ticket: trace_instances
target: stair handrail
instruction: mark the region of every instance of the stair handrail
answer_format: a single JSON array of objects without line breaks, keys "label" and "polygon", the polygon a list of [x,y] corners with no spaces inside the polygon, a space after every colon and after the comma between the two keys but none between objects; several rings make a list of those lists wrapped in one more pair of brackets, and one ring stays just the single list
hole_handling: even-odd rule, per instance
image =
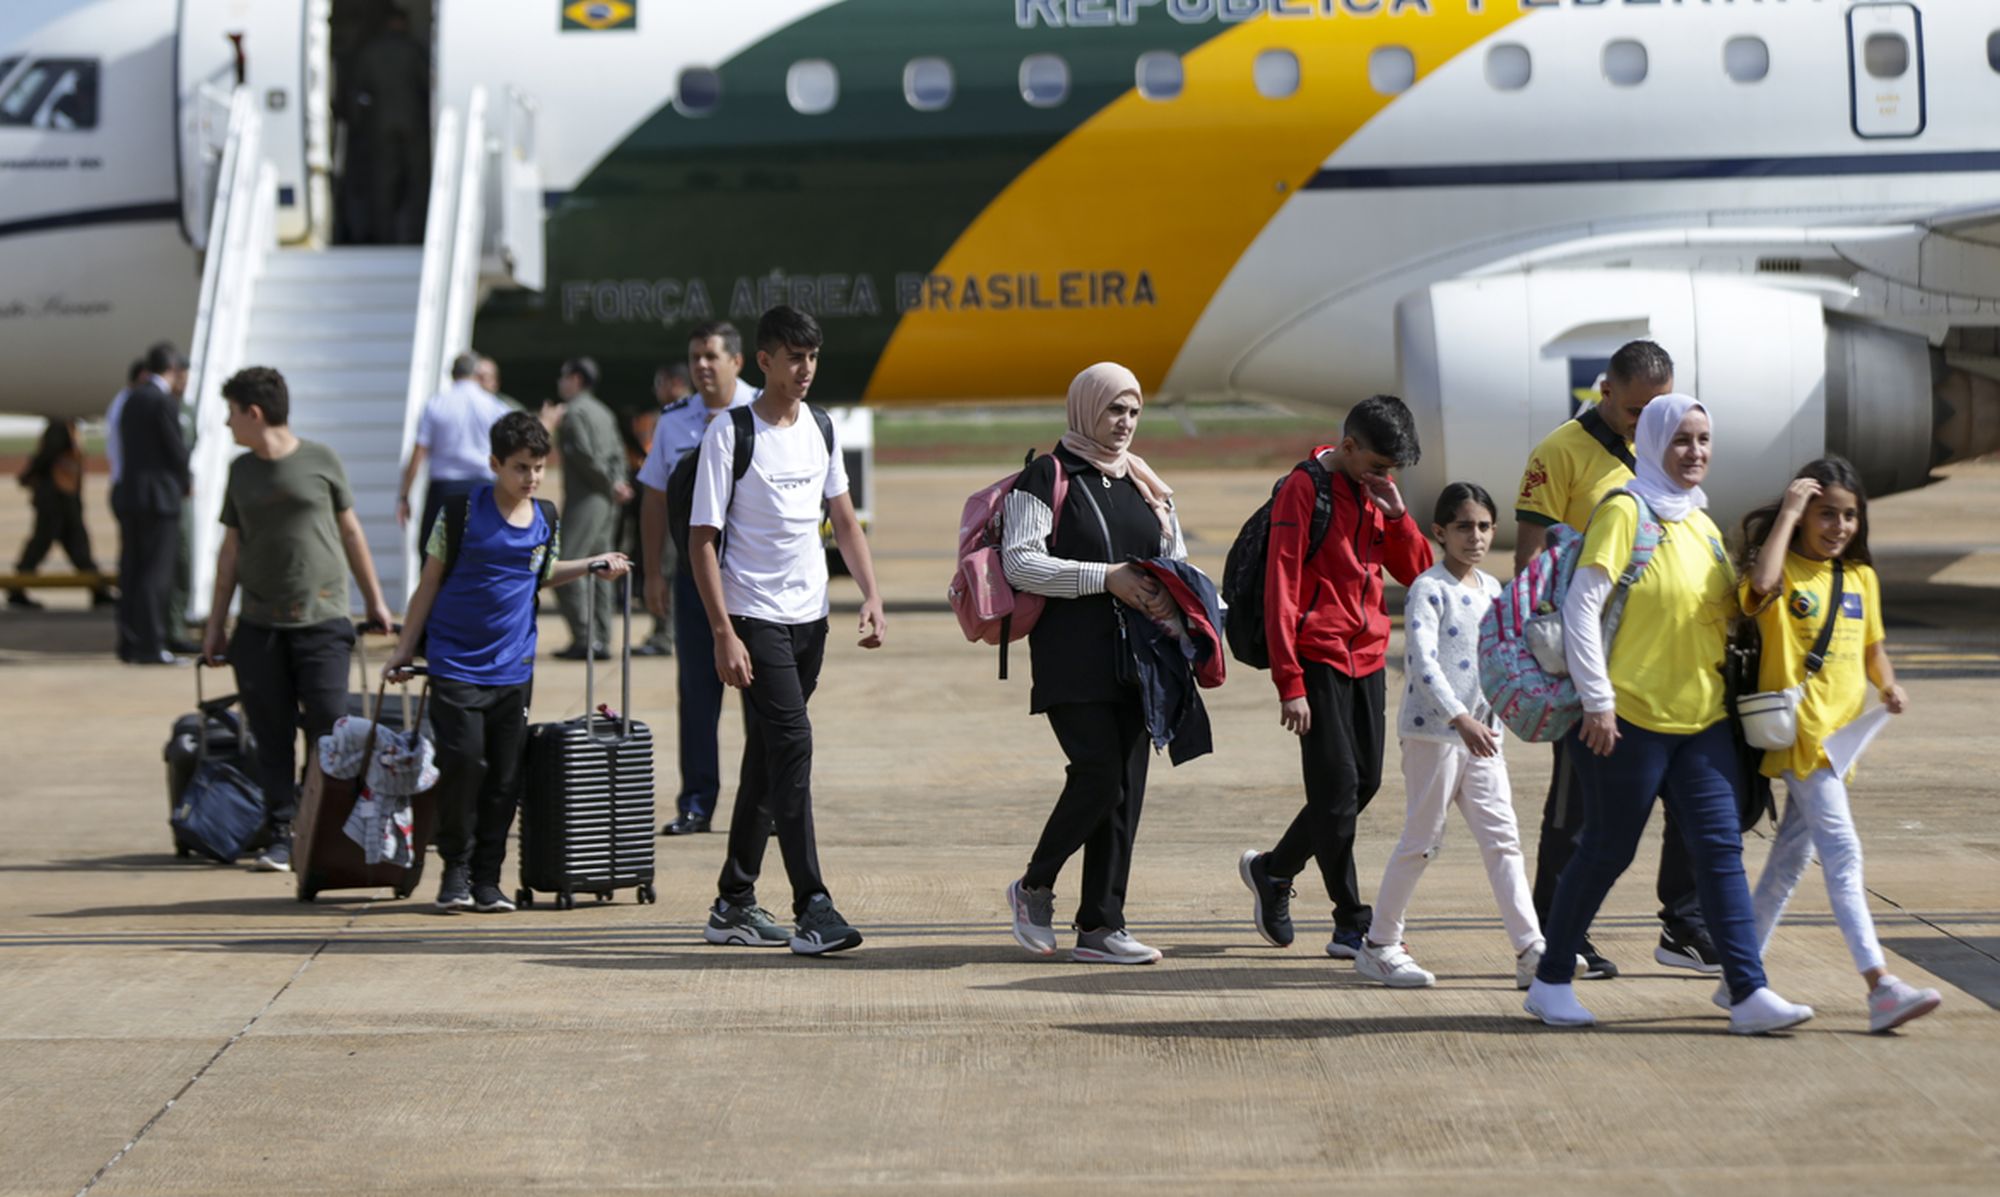
[{"label": "stair handrail", "polygon": [[544,233],[546,202],[541,180],[538,143],[539,106],[532,96],[511,84],[505,88],[488,167],[487,218],[483,270],[488,280],[540,292],[546,283]]},{"label": "stair handrail", "polygon": [[223,535],[218,524],[229,465],[239,450],[227,428],[221,385],[242,364],[255,285],[269,252],[275,247],[276,170],[262,155],[262,119],[251,89],[239,86],[232,94],[228,127],[209,224],[195,327],[190,343],[188,393],[196,435],[190,465],[192,475],[189,601],[183,617],[196,622],[207,619],[212,599],[216,553]]},{"label": "stair handrail", "polygon": [[[434,155],[428,200],[418,298],[399,460],[407,463],[414,448],[418,428],[427,400],[440,389],[449,352],[444,330],[452,272],[451,256],[462,156],[454,151],[459,141],[459,115],[448,105],[439,111],[435,133],[438,152]],[[413,514],[402,535],[403,575],[411,592],[417,583],[419,521]],[[411,488],[413,501],[428,483],[427,470],[420,470]],[[392,608],[401,611],[408,595],[385,595]]]},{"label": "stair handrail", "polygon": [[443,332],[445,352],[453,354],[468,350],[479,297],[482,246],[486,215],[485,184],[488,152],[487,93],[483,86],[476,86],[469,96],[452,232],[451,280]]}]

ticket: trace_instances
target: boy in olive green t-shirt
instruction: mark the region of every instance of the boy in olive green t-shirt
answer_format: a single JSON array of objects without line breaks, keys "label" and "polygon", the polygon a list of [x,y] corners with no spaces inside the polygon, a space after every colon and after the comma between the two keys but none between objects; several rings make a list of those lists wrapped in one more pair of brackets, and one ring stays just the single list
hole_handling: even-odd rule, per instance
[{"label": "boy in olive green t-shirt", "polygon": [[303,725],[309,749],[345,711],[349,657],[356,634],[348,612],[347,579],[350,570],[365,599],[369,622],[386,630],[393,618],[383,598],[341,462],[326,446],[297,437],[289,428],[289,395],[282,375],[270,368],[250,367],[230,378],[222,389],[229,406],[228,425],[236,442],[250,450],[231,464],[221,516],[227,530],[218,557],[215,587],[202,655],[212,665],[225,660],[224,622],[239,585],[243,591],[239,621],[225,645],[256,745],[256,773],[272,828],[272,841],[256,862],[261,869],[280,871],[290,868],[290,825],[298,804],[296,738]]}]

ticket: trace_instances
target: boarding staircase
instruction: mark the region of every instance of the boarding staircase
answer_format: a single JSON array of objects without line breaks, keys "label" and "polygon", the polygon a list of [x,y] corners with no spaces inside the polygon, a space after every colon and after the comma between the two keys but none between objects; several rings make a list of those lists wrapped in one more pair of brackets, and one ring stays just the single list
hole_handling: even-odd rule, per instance
[{"label": "boarding staircase", "polygon": [[284,372],[292,400],[291,424],[298,435],[329,445],[343,462],[385,597],[400,612],[417,579],[416,527],[400,527],[395,516],[402,464],[409,455],[424,402],[445,384],[450,358],[469,348],[474,312],[486,291],[503,285],[539,289],[542,282],[542,200],[534,147],[535,105],[511,88],[497,120],[489,120],[484,88],[472,92],[463,117],[450,106],[439,110],[425,240],[421,247],[278,246],[275,236],[276,173],[262,155],[261,112],[253,96],[241,90],[209,97],[205,128],[212,134],[213,195],[189,382],[198,432],[194,459],[194,574],[189,619],[205,619],[212,594],[220,508],[230,462],[239,451],[228,434],[221,383],[244,365],[269,365]]}]

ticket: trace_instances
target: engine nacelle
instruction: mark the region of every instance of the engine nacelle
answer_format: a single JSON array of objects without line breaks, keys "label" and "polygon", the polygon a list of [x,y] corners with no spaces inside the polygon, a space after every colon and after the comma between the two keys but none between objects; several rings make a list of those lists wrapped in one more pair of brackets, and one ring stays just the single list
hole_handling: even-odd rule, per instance
[{"label": "engine nacelle", "polygon": [[1426,520],[1434,497],[1449,480],[1479,481],[1502,506],[1500,524],[1511,533],[1518,482],[1531,447],[1573,414],[1618,345],[1642,336],[1659,342],[1675,359],[1677,388],[1702,398],[1715,420],[1715,455],[1705,488],[1715,520],[1727,530],[1742,513],[1775,497],[1798,466],[1830,450],[1851,458],[1876,496],[1924,485],[1934,464],[1963,455],[1968,447],[1938,444],[1947,413],[1933,395],[1941,378],[1922,336],[1826,315],[1818,298],[1733,276],[1634,270],[1548,271],[1449,280],[1401,300],[1396,312],[1401,391],[1417,417],[1425,455],[1405,485],[1413,508]]}]

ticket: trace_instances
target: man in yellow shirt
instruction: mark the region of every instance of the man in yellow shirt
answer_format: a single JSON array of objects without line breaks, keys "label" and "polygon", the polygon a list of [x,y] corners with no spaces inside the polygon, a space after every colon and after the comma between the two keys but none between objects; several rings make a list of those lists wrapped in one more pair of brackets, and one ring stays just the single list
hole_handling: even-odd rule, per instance
[{"label": "man in yellow shirt", "polygon": [[[1653,398],[1674,390],[1673,359],[1655,342],[1640,339],[1623,345],[1613,356],[1599,387],[1599,399],[1548,435],[1530,454],[1516,499],[1516,572],[1542,549],[1548,528],[1563,523],[1582,532],[1603,495],[1632,481],[1631,440],[1641,412]],[[1708,973],[1719,972],[1720,963],[1701,918],[1691,868],[1679,829],[1668,814],[1656,891],[1663,930],[1654,958],[1661,963]],[[1559,875],[1574,853],[1582,827],[1583,809],[1573,774],[1559,741],[1539,836],[1533,898],[1538,917],[1546,922]],[[1619,970],[1585,939],[1586,979],[1608,979]]]}]

